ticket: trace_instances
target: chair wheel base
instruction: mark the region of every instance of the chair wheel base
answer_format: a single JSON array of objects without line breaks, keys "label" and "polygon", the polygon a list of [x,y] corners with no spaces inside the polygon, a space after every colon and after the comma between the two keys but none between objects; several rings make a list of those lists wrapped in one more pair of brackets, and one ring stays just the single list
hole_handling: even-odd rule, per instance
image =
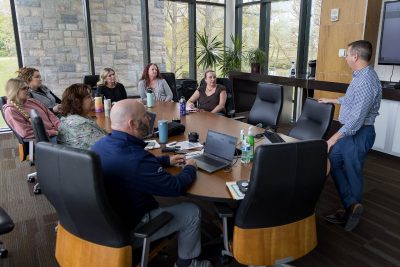
[{"label": "chair wheel base", "polygon": [[39,186],[36,186],[39,184],[35,185],[33,189],[33,193],[37,195],[40,194],[41,194],[41,190]]},{"label": "chair wheel base", "polygon": [[6,249],[1,248],[0,251],[0,258],[6,258],[8,255],[8,250]]},{"label": "chair wheel base", "polygon": [[226,265],[232,262],[232,257],[225,255],[224,256],[220,256],[220,262],[222,265]]}]

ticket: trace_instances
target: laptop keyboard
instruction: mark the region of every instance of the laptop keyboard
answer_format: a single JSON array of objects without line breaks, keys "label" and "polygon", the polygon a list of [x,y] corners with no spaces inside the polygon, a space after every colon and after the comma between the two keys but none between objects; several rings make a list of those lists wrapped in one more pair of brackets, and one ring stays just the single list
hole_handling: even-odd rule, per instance
[{"label": "laptop keyboard", "polygon": [[197,159],[201,159],[204,163],[208,164],[214,167],[218,167],[224,164],[222,163],[221,162],[211,158],[207,157],[203,155],[202,155],[197,158]]},{"label": "laptop keyboard", "polygon": [[279,136],[280,135],[274,132],[266,131],[265,131],[264,134],[267,139],[272,143],[282,143],[286,142]]}]

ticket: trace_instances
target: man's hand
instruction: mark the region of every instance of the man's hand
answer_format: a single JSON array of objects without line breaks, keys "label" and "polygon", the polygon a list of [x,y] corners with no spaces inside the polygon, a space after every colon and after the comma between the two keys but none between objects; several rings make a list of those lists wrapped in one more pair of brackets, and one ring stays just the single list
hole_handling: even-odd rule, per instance
[{"label": "man's hand", "polygon": [[335,143],[341,138],[342,138],[342,136],[340,132],[336,132],[327,142],[328,148],[328,152],[329,152]]},{"label": "man's hand", "polygon": [[195,167],[197,170],[197,167],[196,160],[192,158],[191,159],[187,159],[185,165],[186,166],[187,165],[191,165]]},{"label": "man's hand", "polygon": [[327,104],[328,103],[339,104],[339,101],[336,99],[320,98],[318,100],[319,103],[323,103]]},{"label": "man's hand", "polygon": [[174,156],[170,156],[170,165],[174,165],[185,164],[185,156],[183,155],[172,155]]}]

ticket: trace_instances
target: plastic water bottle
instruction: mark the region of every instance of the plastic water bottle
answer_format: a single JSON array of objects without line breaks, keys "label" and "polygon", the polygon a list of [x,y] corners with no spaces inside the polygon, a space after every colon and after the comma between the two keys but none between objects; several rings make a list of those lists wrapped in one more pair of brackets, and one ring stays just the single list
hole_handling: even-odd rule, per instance
[{"label": "plastic water bottle", "polygon": [[250,151],[250,145],[245,141],[247,140],[243,140],[241,148],[242,155],[241,156],[241,162],[245,164],[248,164],[250,161],[249,155]]},{"label": "plastic water bottle", "polygon": [[186,114],[186,101],[184,96],[182,96],[179,102],[180,117],[181,116],[185,116]]},{"label": "plastic water bottle", "polygon": [[250,148],[249,155],[249,159],[251,162],[254,158],[254,137],[253,126],[250,126],[248,130],[247,140],[245,141],[249,144]]},{"label": "plastic water bottle", "polygon": [[241,129],[240,134],[240,142],[241,144],[244,140],[244,131],[245,130]]}]

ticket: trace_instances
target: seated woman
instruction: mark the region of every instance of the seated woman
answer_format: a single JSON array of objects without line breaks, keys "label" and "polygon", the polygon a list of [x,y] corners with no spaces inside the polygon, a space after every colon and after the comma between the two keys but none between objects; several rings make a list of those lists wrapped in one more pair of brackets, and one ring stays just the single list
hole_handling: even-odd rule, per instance
[{"label": "seated woman", "polygon": [[59,113],[59,105],[61,101],[55,94],[50,91],[50,89],[42,84],[41,76],[39,70],[29,67],[22,67],[17,71],[18,75],[18,78],[23,80],[27,83],[30,88],[30,94],[33,98],[38,100],[42,103],[54,113]]},{"label": "seated woman", "polygon": [[116,75],[114,70],[110,68],[104,68],[100,75],[100,81],[96,84],[98,85],[96,93],[96,95],[102,95],[106,98],[111,100],[111,102],[116,102],[127,98],[127,94],[124,85],[118,82],[117,81]]},{"label": "seated woman", "polygon": [[3,107],[5,119],[12,128],[23,138],[30,139],[34,139],[34,134],[30,118],[30,110],[34,108],[42,119],[47,133],[50,138],[51,142],[55,143],[57,137],[60,121],[49,109],[36,99],[30,98],[28,91],[29,87],[26,82],[20,79],[10,79],[6,84],[7,103]]},{"label": "seated woman", "polygon": [[168,84],[162,77],[160,73],[157,64],[151,63],[146,66],[144,70],[141,78],[138,85],[139,92],[142,100],[146,100],[146,94],[147,90],[151,90],[155,95],[155,101],[173,101],[173,94]]},{"label": "seated woman", "polygon": [[78,148],[89,149],[95,142],[107,133],[97,125],[95,121],[89,118],[89,113],[92,108],[91,88],[87,85],[83,84],[73,84],[64,91],[61,104],[61,113],[64,117],[61,117],[61,124],[59,128],[59,133],[57,139],[59,143]]},{"label": "seated woman", "polygon": [[205,72],[205,86],[200,86],[193,94],[190,98],[187,103],[188,107],[192,109],[196,109],[195,102],[198,102],[197,108],[203,110],[215,113],[225,114],[225,105],[227,97],[226,88],[222,85],[216,83],[216,75],[214,71],[210,70]]}]

